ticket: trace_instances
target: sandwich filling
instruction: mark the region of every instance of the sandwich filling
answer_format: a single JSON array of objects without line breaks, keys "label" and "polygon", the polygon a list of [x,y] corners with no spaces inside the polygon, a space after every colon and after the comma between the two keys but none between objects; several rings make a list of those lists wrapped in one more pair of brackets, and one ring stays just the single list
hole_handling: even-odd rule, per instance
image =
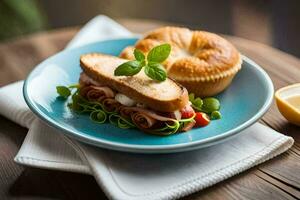
[{"label": "sandwich filling", "polygon": [[109,120],[113,123],[121,122],[127,124],[124,128],[136,127],[145,132],[152,133],[150,134],[167,135],[178,132],[191,130],[195,124],[195,112],[189,101],[182,109],[171,112],[161,112],[155,111],[142,102],[137,102],[124,94],[122,94],[115,90],[94,80],[84,73],[81,73],[79,83],[78,95],[84,101],[98,105],[107,113],[109,113]]}]

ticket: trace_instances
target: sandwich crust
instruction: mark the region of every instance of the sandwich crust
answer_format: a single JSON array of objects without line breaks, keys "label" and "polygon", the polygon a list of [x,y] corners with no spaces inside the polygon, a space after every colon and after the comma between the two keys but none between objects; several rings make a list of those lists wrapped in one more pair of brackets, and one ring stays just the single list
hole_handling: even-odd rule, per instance
[{"label": "sandwich crust", "polygon": [[94,80],[98,82],[99,84],[107,86],[121,93],[126,95],[137,102],[142,103],[154,110],[162,112],[170,112],[181,109],[186,106],[189,100],[187,91],[184,87],[172,80],[168,78],[162,82],[158,82],[151,79],[144,74],[143,70],[136,75],[132,76],[114,76],[114,70],[121,64],[129,60],[127,60],[112,56],[98,53],[92,53],[90,54],[86,54],[81,56],[80,61],[81,68],[83,69],[84,73]]},{"label": "sandwich crust", "polygon": [[[228,87],[236,73],[240,70],[242,61],[239,53],[233,45],[223,38],[215,34],[203,31],[192,31],[186,28],[172,27],[164,27],[155,30],[149,33],[135,44],[135,48],[139,49],[146,54],[154,47],[160,44],[169,43],[172,47],[171,53],[168,59],[163,63],[168,72],[168,76],[179,82],[191,92],[195,93],[198,96],[212,96],[222,91],[227,87]],[[134,47],[126,47],[120,55],[120,56],[127,59],[134,59],[132,54]]]}]

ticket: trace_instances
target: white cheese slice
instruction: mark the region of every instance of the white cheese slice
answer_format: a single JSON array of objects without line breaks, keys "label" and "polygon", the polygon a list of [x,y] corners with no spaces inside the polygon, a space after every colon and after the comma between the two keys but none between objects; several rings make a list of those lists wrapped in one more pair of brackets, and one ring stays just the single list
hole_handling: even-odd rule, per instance
[{"label": "white cheese slice", "polygon": [[115,100],[119,102],[121,104],[127,106],[133,106],[137,104],[138,103],[125,95],[120,93],[117,93],[115,96]]},{"label": "white cheese slice", "polygon": [[175,110],[177,111],[174,111],[174,113],[176,120],[180,120],[182,115],[182,114],[179,110]]}]

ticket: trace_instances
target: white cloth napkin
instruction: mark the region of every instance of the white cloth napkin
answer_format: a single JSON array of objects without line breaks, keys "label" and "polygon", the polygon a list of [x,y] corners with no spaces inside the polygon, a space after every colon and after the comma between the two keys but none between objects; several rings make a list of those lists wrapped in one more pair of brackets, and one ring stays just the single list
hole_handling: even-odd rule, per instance
[{"label": "white cloth napkin", "polygon": [[[59,131],[48,126],[35,117],[24,102],[22,95],[22,81],[0,88],[0,114],[25,127],[30,129],[15,159],[17,163],[30,166],[84,173],[93,175],[107,196],[112,199],[131,199],[135,200],[142,199],[173,199],[182,197],[210,186],[272,158],[284,152],[293,145],[293,139],[283,135],[263,125],[257,123],[245,130],[240,134],[232,139],[217,145],[195,151],[174,154],[154,155],[131,154],[106,150],[86,145],[66,137]],[[97,40],[109,38],[130,36],[130,32],[112,20],[104,16],[98,16],[88,23],[76,36],[68,46],[69,48]]]}]

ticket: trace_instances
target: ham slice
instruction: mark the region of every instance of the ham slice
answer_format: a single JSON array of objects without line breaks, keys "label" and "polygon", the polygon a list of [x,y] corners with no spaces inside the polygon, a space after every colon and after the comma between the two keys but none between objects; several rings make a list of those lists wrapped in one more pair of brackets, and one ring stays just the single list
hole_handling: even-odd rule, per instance
[{"label": "ham slice", "polygon": [[157,120],[148,116],[144,113],[142,113],[136,112],[131,115],[131,118],[134,124],[138,127],[142,129],[142,130],[151,128],[154,125]]},{"label": "ham slice", "polygon": [[84,97],[90,101],[96,101],[103,102],[101,101],[105,98],[112,98],[116,95],[115,94],[109,87],[103,86],[95,86],[92,85],[88,86],[84,86],[80,88],[80,94]]},{"label": "ham slice", "polygon": [[80,74],[79,83],[82,87],[83,86],[93,85],[96,86],[100,86],[102,85],[98,82],[94,80],[88,76],[83,72]]},{"label": "ham slice", "polygon": [[176,120],[171,118],[159,115],[153,111],[144,108],[136,107],[128,107],[122,106],[121,108],[120,106],[119,112],[121,116],[126,118],[130,117],[132,121],[136,126],[145,131],[150,132],[151,132],[150,128],[153,127],[156,122],[173,122]]},{"label": "ham slice", "polygon": [[125,106],[120,108],[120,114],[123,114],[121,113],[125,111],[121,111],[122,109],[126,109],[128,110],[124,113],[126,113],[126,112],[131,114],[137,112],[144,114],[150,117],[159,121],[166,121],[164,122],[170,121],[174,121],[174,119],[172,119],[172,118],[159,115],[153,111],[143,108],[137,107],[125,107]]},{"label": "ham slice", "polygon": [[193,120],[190,122],[185,124],[181,130],[182,131],[186,132],[192,129],[196,123],[196,122],[197,121]]},{"label": "ham slice", "polygon": [[102,102],[102,104],[104,107],[106,111],[111,112],[118,112],[119,108],[122,105],[119,102],[112,98],[105,98]]},{"label": "ham slice", "polygon": [[131,119],[131,115],[135,113],[137,111],[133,108],[136,108],[134,107],[121,106],[120,108],[119,106],[119,113],[122,117],[127,119]]}]

